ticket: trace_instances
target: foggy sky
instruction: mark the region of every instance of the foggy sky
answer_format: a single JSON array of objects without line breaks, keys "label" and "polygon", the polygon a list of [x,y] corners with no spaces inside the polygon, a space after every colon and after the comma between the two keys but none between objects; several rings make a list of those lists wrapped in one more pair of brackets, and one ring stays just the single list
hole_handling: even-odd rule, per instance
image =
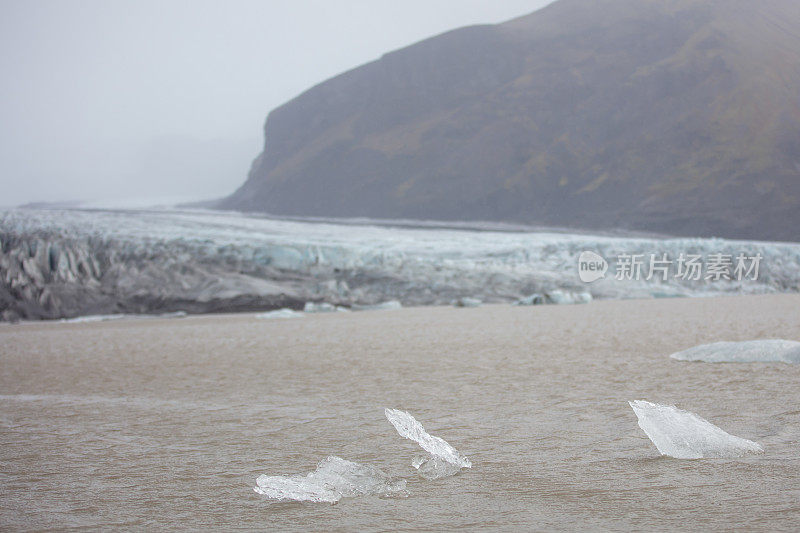
[{"label": "foggy sky", "polygon": [[251,162],[263,145],[262,126],[268,112],[311,86],[331,76],[377,58],[387,52],[463,25],[499,22],[534,11],[550,0],[289,0],[231,1],[0,0],[0,207],[34,201],[107,200],[167,198],[186,200],[220,197],[229,194],[244,181]]}]

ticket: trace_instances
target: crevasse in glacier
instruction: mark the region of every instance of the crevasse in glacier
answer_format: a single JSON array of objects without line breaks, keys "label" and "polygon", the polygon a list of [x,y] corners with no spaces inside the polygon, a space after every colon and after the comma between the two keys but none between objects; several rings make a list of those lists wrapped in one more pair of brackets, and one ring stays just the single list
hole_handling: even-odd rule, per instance
[{"label": "crevasse in glacier", "polygon": [[679,409],[674,406],[657,404],[642,400],[628,402],[637,417],[639,425],[661,454],[680,459],[738,457],[751,453],[763,453],[763,448],[758,443],[726,433],[721,429],[693,413]]}]

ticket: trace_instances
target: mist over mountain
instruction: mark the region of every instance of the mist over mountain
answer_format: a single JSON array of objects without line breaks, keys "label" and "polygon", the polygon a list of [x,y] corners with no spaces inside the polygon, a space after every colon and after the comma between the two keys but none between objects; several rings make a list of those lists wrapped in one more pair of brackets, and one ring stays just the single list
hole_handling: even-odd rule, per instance
[{"label": "mist over mountain", "polygon": [[539,11],[502,24],[466,27],[423,41],[321,83],[271,112],[266,123],[264,151],[254,161],[246,183],[216,207],[288,215],[507,221],[592,229],[624,228],[674,234],[797,241],[800,234],[800,3],[790,0],[560,0]]}]

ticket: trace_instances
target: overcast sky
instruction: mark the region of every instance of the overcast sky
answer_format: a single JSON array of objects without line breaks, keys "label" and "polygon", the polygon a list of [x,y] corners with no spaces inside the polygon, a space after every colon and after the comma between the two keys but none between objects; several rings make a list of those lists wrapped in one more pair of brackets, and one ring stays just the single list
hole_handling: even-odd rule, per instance
[{"label": "overcast sky", "polygon": [[232,1],[179,0],[0,0],[0,207],[34,201],[113,200],[152,198],[199,199],[226,196],[244,181],[251,162],[262,148],[262,126],[268,112],[311,86],[331,76],[377,58],[384,53],[463,25],[498,22],[534,11],[550,2],[546,0],[247,0]]}]

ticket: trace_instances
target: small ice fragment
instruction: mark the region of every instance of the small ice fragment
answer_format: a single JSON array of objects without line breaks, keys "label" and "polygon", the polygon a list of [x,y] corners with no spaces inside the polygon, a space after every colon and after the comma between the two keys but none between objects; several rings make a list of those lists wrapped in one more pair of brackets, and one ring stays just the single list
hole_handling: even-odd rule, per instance
[{"label": "small ice fragment", "polygon": [[437,457],[460,468],[471,468],[472,465],[469,459],[462,455],[454,448],[444,440],[439,437],[433,436],[427,433],[421,423],[416,420],[413,416],[406,412],[399,410],[386,408],[385,411],[385,416],[401,436],[418,443],[425,451],[429,452],[432,456]]},{"label": "small ice fragment", "polygon": [[339,310],[338,306],[325,302],[321,302],[317,303],[313,302],[306,302],[304,306],[304,313],[316,313],[335,312]]},{"label": "small ice fragment", "polygon": [[60,322],[65,323],[89,323],[128,319],[130,320],[161,319],[183,318],[187,316],[186,311],[177,311],[175,312],[169,312],[158,314],[119,314],[97,315],[87,315],[66,319],[61,319]]},{"label": "small ice fragment", "polygon": [[134,315],[118,314],[109,314],[107,315],[88,315],[71,318],[60,319],[60,322],[65,323],[89,323],[125,319]]},{"label": "small ice fragment", "polygon": [[696,346],[670,355],[672,359],[685,361],[720,362],[737,362],[741,363],[756,362],[769,362],[800,363],[800,342],[780,339],[768,339],[737,342],[718,342]]},{"label": "small ice fragment", "polygon": [[156,316],[159,318],[184,318],[188,316],[187,312],[183,311],[177,311],[173,312],[167,312]]},{"label": "small ice fragment", "polygon": [[335,503],[344,497],[352,497],[364,495],[398,495],[405,492],[406,482],[401,479],[395,479],[374,467],[353,462],[334,456],[329,456],[318,464],[316,470],[306,475],[278,476],[260,475],[256,481],[255,492],[277,500],[321,502]]},{"label": "small ice fragment", "polygon": [[255,315],[255,318],[260,319],[281,319],[296,318],[300,318],[304,317],[304,313],[287,308],[282,308],[282,309],[270,311],[262,313]]},{"label": "small ice fragment", "polygon": [[467,297],[463,297],[452,301],[452,305],[456,307],[479,307],[483,303],[481,299]]},{"label": "small ice fragment", "polygon": [[592,301],[592,295],[588,292],[579,292],[575,293],[559,290],[554,290],[545,294],[545,301],[554,304],[577,304],[588,303]]},{"label": "small ice fragment", "polygon": [[759,444],[746,439],[731,435],[695,414],[672,406],[657,404],[641,400],[628,402],[637,416],[639,425],[661,454],[680,459],[739,457],[748,453],[760,453],[764,450]]},{"label": "small ice fragment", "polygon": [[544,298],[541,294],[535,293],[528,296],[522,298],[516,301],[513,305],[520,306],[525,306],[540,305],[544,303]]},{"label": "small ice fragment", "polygon": [[581,304],[590,303],[593,299],[593,295],[589,292],[580,292],[574,294],[575,303]]},{"label": "small ice fragment", "polygon": [[416,457],[412,462],[412,466],[417,469],[420,476],[429,480],[452,476],[460,472],[461,466],[449,462],[442,458],[437,456],[430,455],[427,457]]},{"label": "small ice fragment", "polygon": [[365,311],[388,310],[394,310],[401,309],[402,305],[400,301],[396,300],[389,300],[381,303],[370,305],[352,305],[353,309],[357,311]]},{"label": "small ice fragment", "polygon": [[416,455],[412,460],[412,467],[416,469],[419,469],[421,465],[427,461],[430,456],[418,455]]}]

